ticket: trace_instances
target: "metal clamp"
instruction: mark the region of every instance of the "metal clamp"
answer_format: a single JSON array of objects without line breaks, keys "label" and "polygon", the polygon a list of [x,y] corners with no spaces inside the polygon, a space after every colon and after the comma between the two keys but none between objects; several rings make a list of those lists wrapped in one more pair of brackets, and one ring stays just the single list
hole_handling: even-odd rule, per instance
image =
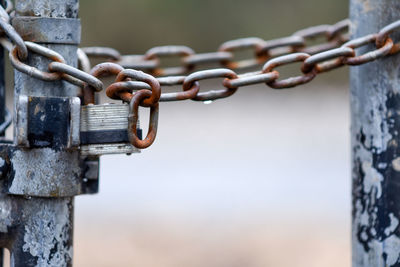
[{"label": "metal clamp", "polygon": [[80,143],[80,99],[77,97],[36,97],[20,95],[17,102],[16,130],[15,135],[15,145],[28,148],[42,148],[69,149],[78,148]]}]

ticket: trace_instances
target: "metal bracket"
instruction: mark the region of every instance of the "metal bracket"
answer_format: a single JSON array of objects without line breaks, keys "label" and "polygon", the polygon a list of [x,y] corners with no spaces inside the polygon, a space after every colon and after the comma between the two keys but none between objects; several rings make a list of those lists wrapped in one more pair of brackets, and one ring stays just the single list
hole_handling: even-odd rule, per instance
[{"label": "metal bracket", "polygon": [[[99,174],[99,161],[98,157],[79,157],[78,151],[58,151],[48,148],[41,148],[27,149],[13,146],[10,144],[0,144],[0,180],[4,180],[4,185],[3,190],[8,194],[41,197],[68,197],[83,194],[93,194],[98,192]],[[69,161],[58,169],[60,158],[65,158]],[[47,156],[45,159],[43,155]]]},{"label": "metal bracket", "polygon": [[16,107],[17,111],[15,141],[16,146],[35,148],[46,148],[62,149],[64,148],[69,149],[78,148],[80,141],[79,126],[80,128],[80,99],[77,97],[36,97],[20,95]]}]

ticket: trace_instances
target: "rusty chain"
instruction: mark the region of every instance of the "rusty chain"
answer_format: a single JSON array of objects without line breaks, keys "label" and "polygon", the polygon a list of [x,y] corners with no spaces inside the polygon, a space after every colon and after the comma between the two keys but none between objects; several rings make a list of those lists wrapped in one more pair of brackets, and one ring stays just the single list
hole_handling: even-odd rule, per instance
[{"label": "rusty chain", "polygon": [[[10,52],[10,60],[15,69],[28,75],[45,81],[64,80],[78,86],[83,90],[81,95],[84,104],[95,104],[95,92],[101,92],[104,86],[100,78],[108,76],[115,76],[114,82],[106,88],[106,95],[112,99],[117,99],[129,103],[128,134],[130,142],[137,148],[146,148],[154,142],[157,131],[159,102],[190,100],[201,101],[211,101],[230,96],[236,92],[239,87],[263,83],[275,89],[289,88],[310,82],[319,74],[347,65],[352,66],[366,63],[400,51],[400,43],[394,43],[390,36],[394,32],[400,30],[400,20],[383,27],[379,32],[348,41],[349,20],[344,20],[332,25],[320,25],[297,31],[292,36],[266,41],[259,38],[243,38],[222,43],[217,52],[205,53],[197,53],[187,46],[161,46],[150,49],[143,55],[121,55],[116,49],[105,47],[88,47],[77,50],[79,69],[68,65],[60,54],[44,46],[23,40],[9,22],[12,9],[7,3],[7,9],[0,7],[0,44]],[[140,140],[136,133],[139,106],[150,108],[149,130],[145,139]],[[50,59],[48,70],[40,70],[25,63],[29,53],[34,53]],[[278,67],[296,62],[301,63],[301,75],[282,79]],[[200,92],[200,80],[222,78],[223,89]],[[181,66],[162,68],[162,60],[166,57],[177,57],[181,59]],[[236,60],[236,52],[247,49],[253,52],[253,59]],[[170,93],[162,93],[161,87],[174,85],[182,86],[182,91]],[[90,67],[90,57],[104,58],[107,62]],[[373,44],[374,48],[359,56],[355,49]],[[218,63],[223,68],[198,70],[200,66],[205,66]],[[261,70],[239,74],[235,71],[262,66]],[[314,44],[317,38],[324,38],[324,43]]]}]

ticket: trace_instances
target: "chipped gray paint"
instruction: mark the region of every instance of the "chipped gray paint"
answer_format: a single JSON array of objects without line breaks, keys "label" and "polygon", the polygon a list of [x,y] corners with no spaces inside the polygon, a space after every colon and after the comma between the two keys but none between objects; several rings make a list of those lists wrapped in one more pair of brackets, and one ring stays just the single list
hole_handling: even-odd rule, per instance
[{"label": "chipped gray paint", "polygon": [[50,148],[42,148],[40,149],[35,149],[17,150],[11,155],[12,167],[15,175],[8,182],[8,192],[17,195],[35,196],[50,197],[61,197],[78,195],[81,191],[81,170],[79,164],[79,151],[55,151]]},{"label": "chipped gray paint", "polygon": [[[397,181],[400,177],[400,154],[398,129],[400,125],[400,86],[399,75],[400,56],[381,59],[376,62],[350,69],[352,126],[353,192],[352,249],[353,250],[352,263],[353,267],[381,267],[400,266],[400,232],[399,228],[400,214],[400,186]],[[394,0],[352,0],[350,7],[352,25],[351,30],[354,38],[378,31],[382,27],[391,22],[400,19],[400,1]],[[360,49],[360,53],[374,47],[372,46]]]},{"label": "chipped gray paint", "polygon": [[8,233],[8,229],[11,225],[12,227],[12,216],[11,218],[12,205],[11,201],[6,195],[2,194],[0,194],[0,233]]},{"label": "chipped gray paint", "polygon": [[78,18],[79,0],[50,0],[52,1],[44,0],[34,0],[36,1],[28,0],[17,0],[15,5],[17,14],[19,16],[45,17],[62,18]]},{"label": "chipped gray paint", "polygon": [[24,242],[22,248],[23,252],[30,253],[33,257],[37,259],[37,266],[67,266],[67,262],[72,259],[72,246],[68,245],[61,249],[57,249],[57,246],[63,246],[62,244],[68,244],[71,237],[71,233],[72,223],[69,212],[69,201],[61,200],[57,200],[55,205],[46,203],[41,205],[36,211],[36,214],[32,214],[32,211],[24,210],[22,216],[28,218],[24,226],[24,235],[23,240]]}]

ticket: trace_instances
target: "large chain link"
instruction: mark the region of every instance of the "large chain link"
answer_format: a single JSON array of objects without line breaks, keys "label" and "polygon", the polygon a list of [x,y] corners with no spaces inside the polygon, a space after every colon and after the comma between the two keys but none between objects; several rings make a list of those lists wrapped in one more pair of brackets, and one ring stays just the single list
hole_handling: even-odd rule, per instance
[{"label": "large chain link", "polygon": [[[348,41],[349,20],[344,20],[332,25],[320,25],[297,31],[291,36],[267,41],[259,38],[243,38],[223,43],[216,52],[206,53],[197,53],[187,46],[163,46],[151,48],[143,55],[121,55],[117,50],[107,47],[87,47],[78,50],[79,69],[66,64],[64,58],[55,51],[35,43],[24,41],[9,22],[11,9],[7,1],[7,9],[0,7],[0,44],[10,51],[10,59],[14,68],[28,75],[45,81],[64,80],[80,87],[84,104],[95,104],[95,92],[101,92],[104,86],[100,78],[108,76],[115,76],[114,82],[105,89],[108,97],[126,102],[130,105],[128,134],[131,144],[138,148],[146,148],[154,142],[157,131],[159,102],[190,100],[201,101],[210,101],[231,96],[240,87],[263,83],[275,89],[289,88],[310,82],[319,74],[347,65],[360,65],[400,51],[400,43],[395,44],[389,35],[400,29],[400,20],[382,28],[379,32]],[[145,140],[140,140],[136,133],[139,106],[150,108],[149,130]],[[29,53],[36,53],[51,60],[47,71],[40,70],[25,63]],[[300,69],[301,75],[282,79],[278,67],[298,62],[302,63]],[[223,78],[223,89],[200,92],[200,80]],[[181,66],[162,67],[164,57],[177,57],[181,59]],[[235,53],[246,49],[252,51],[253,58],[241,60],[236,59]],[[177,85],[182,86],[182,92],[162,93],[161,87]],[[104,58],[107,62],[90,67],[90,57]],[[370,51],[360,55],[355,51],[358,47],[375,45]],[[237,74],[238,70],[260,67],[259,71]],[[207,69],[200,68],[212,64],[217,64],[225,68]],[[322,37],[324,42],[315,44],[316,40]]]}]

